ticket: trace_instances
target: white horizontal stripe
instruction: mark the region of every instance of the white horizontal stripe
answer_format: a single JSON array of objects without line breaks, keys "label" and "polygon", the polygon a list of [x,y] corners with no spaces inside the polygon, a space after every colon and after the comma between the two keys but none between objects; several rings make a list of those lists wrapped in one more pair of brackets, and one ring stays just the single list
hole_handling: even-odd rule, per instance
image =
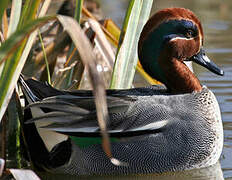
[{"label": "white horizontal stripe", "polygon": [[195,38],[190,38],[180,37],[176,37],[170,40],[170,41],[183,40],[193,40]]},{"label": "white horizontal stripe", "polygon": [[138,128],[133,129],[133,131],[138,131],[152,129],[152,130],[159,129],[165,126],[168,122],[167,120],[163,120],[163,121],[154,122]]}]

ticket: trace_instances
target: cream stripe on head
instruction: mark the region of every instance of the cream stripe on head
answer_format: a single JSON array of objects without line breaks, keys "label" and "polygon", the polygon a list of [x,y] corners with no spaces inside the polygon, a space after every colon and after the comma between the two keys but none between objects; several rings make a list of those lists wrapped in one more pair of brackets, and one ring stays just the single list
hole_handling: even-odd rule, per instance
[{"label": "cream stripe on head", "polygon": [[195,38],[191,38],[181,37],[174,37],[176,38],[172,38],[170,41],[183,40],[193,40]]}]

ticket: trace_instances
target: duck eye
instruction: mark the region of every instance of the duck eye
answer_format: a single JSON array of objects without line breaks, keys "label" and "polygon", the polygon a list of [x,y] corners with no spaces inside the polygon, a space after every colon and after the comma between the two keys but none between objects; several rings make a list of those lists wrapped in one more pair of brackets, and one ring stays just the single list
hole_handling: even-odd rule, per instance
[{"label": "duck eye", "polygon": [[190,38],[194,36],[194,34],[193,30],[187,30],[186,35],[187,38]]}]

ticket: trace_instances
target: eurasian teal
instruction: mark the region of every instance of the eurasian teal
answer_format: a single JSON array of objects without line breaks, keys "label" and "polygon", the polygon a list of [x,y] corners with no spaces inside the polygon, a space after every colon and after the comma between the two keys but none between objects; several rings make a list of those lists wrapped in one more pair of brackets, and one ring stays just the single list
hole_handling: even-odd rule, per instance
[{"label": "eurasian teal", "polygon": [[[82,147],[76,144],[74,137],[99,137],[99,127],[96,120],[95,106],[91,91],[59,91],[44,83],[30,79],[25,80],[21,77],[20,82],[30,108],[25,109],[25,116],[24,133],[31,157],[37,167],[56,172],[80,175],[101,174],[125,174],[160,173],[170,171],[178,171],[205,167],[215,164],[219,159],[223,145],[223,131],[219,106],[214,94],[206,87],[201,85],[198,79],[187,67],[183,61],[193,61],[205,67],[216,74],[223,75],[223,71],[218,68],[205,54],[203,47],[203,31],[199,20],[191,11],[183,8],[168,8],[158,12],[151,17],[144,27],[140,37],[138,51],[140,62],[147,73],[167,86],[155,86],[122,90],[107,90],[107,99],[110,119],[107,125],[108,131],[113,140],[112,145],[112,153],[115,158],[127,163],[127,166],[115,166],[105,154],[100,144]],[[38,122],[53,123],[47,126],[46,130],[62,133],[60,140],[55,139],[53,145],[49,147],[46,142],[46,138],[52,138],[52,135],[42,135],[41,129],[34,125]],[[31,113],[36,108],[41,111],[32,118]]]}]

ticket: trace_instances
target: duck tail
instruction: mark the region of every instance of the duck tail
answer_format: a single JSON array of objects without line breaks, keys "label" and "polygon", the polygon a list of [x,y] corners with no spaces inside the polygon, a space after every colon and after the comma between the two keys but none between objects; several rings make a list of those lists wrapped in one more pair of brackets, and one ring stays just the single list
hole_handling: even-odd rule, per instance
[{"label": "duck tail", "polygon": [[[21,123],[23,138],[24,151],[25,151],[24,155],[27,160],[30,160],[34,167],[38,169],[39,170],[43,170],[43,169],[40,164],[44,164],[44,167],[46,163],[49,156],[49,153],[45,146],[45,145],[40,136],[34,123],[28,124],[24,123],[32,118],[32,114],[30,109],[29,108],[25,108],[24,111],[23,122],[21,122]],[[25,77],[21,74],[19,78],[18,82],[22,89],[25,101],[25,107],[30,103],[32,102],[36,102],[39,98],[35,95],[26,82]]]},{"label": "duck tail", "polygon": [[26,97],[29,102],[30,103],[38,101],[44,98],[46,98],[52,96],[60,95],[64,95],[65,93],[54,88],[52,86],[45,82],[41,82],[33,79],[31,78],[27,78],[23,75],[21,74],[18,81],[22,88],[24,94],[28,96]]},{"label": "duck tail", "polygon": [[[39,133],[35,123],[24,123],[33,118],[31,109],[29,108],[24,108],[24,116],[21,125],[23,133],[23,141],[25,152],[24,154],[26,159],[30,161],[37,170],[43,170],[56,167],[61,165],[65,163],[69,159],[71,151],[71,143],[69,139],[58,144],[50,151],[47,148],[44,142]],[[21,74],[19,78],[18,82],[23,92],[25,99],[25,107],[29,104],[40,100],[44,97],[44,93],[46,88],[51,90],[52,88],[46,84],[32,79],[27,79]],[[64,155],[64,151],[61,149],[66,149],[66,156]]]},{"label": "duck tail", "polygon": [[18,82],[20,85],[22,89],[23,93],[26,97],[25,97],[29,103],[38,101],[39,99],[33,92],[30,88],[26,82],[25,78],[21,73],[18,81]]}]

